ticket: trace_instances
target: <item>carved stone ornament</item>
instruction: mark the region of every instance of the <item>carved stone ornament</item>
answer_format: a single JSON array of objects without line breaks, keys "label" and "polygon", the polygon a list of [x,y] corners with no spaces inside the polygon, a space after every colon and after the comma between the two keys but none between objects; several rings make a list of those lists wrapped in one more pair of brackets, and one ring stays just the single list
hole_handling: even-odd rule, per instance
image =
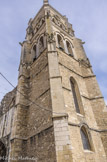
[{"label": "carved stone ornament", "polygon": [[53,33],[49,34],[47,32],[46,36],[47,34],[47,39],[48,43],[54,43],[55,42],[54,35]]},{"label": "carved stone ornament", "polygon": [[33,28],[31,24],[28,28],[27,33],[28,35],[33,34]]},{"label": "carved stone ornament", "polygon": [[52,17],[52,21],[57,25],[63,29],[63,30],[68,31],[66,26],[64,25],[59,17],[60,16],[55,15]]},{"label": "carved stone ornament", "polygon": [[33,28],[32,23],[32,19],[30,19],[28,23],[27,34],[30,34],[28,35],[33,34]]},{"label": "carved stone ornament", "polygon": [[91,65],[88,58],[86,60],[84,59],[79,59],[79,64],[87,68],[90,68],[91,66]]},{"label": "carved stone ornament", "polygon": [[34,28],[32,24],[32,19],[29,20],[28,25],[26,37],[27,40],[31,40],[34,34],[36,34],[41,27],[44,23],[45,22],[45,18],[43,17],[39,17],[35,26]]},{"label": "carved stone ornament", "polygon": [[42,18],[40,17],[37,21],[37,23],[34,30],[35,30],[35,33],[39,32],[38,31],[44,23],[45,22],[45,18],[43,16]]},{"label": "carved stone ornament", "polygon": [[74,36],[74,32],[72,28],[72,25],[68,23],[69,24],[64,24],[61,20],[58,15],[53,15],[52,18],[52,22],[53,22],[58,26],[68,33],[72,36]]},{"label": "carved stone ornament", "polygon": [[74,30],[72,28],[72,24],[68,24],[68,33],[72,36],[74,36]]},{"label": "carved stone ornament", "polygon": [[50,13],[49,9],[48,11],[47,9],[47,14],[46,15],[47,19],[51,16]]},{"label": "carved stone ornament", "polygon": [[31,40],[31,39],[34,34],[34,30],[32,24],[32,19],[30,19],[28,23],[28,25],[26,37],[27,40]]}]

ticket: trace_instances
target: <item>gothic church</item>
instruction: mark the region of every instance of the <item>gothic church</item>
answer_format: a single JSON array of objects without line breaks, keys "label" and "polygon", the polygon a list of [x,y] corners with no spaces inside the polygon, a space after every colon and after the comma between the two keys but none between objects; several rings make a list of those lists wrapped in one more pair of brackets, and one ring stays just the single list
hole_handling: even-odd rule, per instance
[{"label": "gothic church", "polygon": [[26,38],[21,44],[21,56],[19,68],[18,85],[13,91],[6,94],[1,103],[0,110],[0,162],[66,162],[107,162],[107,113],[105,110],[106,106],[97,82],[96,77],[93,73],[91,64],[85,53],[82,40],[75,37],[73,28],[66,17],[62,15],[51,6],[49,4],[48,0],[44,0],[44,4],[38,13],[34,18],[29,20],[28,27],[26,31]]}]

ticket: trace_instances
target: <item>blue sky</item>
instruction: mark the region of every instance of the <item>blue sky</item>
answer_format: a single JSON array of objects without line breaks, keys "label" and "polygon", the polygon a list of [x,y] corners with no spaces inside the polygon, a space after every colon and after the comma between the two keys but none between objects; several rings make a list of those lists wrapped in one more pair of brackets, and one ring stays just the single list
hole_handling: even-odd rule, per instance
[{"label": "blue sky", "polygon": [[[100,86],[101,90],[107,104],[107,81],[106,83],[107,77],[107,0],[49,0],[49,3],[62,14],[68,16],[69,22],[73,24],[73,28],[76,36],[86,42],[84,46],[86,53],[92,64],[94,73],[97,75],[97,80]],[[20,58],[21,48],[18,42],[22,42],[25,38],[27,26],[29,19],[34,17],[41,7],[43,3],[43,0],[1,0],[0,3],[0,56],[1,60],[0,65],[0,71],[11,81],[13,85],[17,86],[18,69]],[[13,89],[0,75],[0,101],[5,93]]]}]

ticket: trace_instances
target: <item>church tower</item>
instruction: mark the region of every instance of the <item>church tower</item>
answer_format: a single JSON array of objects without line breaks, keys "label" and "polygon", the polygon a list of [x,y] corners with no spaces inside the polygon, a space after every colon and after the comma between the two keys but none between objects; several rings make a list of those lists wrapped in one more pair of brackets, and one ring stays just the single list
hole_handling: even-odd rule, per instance
[{"label": "church tower", "polygon": [[[73,29],[66,16],[63,16],[51,6],[49,4],[48,0],[44,0],[44,4],[38,13],[34,18],[29,20],[28,27],[26,31],[26,39],[21,44],[21,56],[19,70],[18,82],[12,114],[9,120],[12,124],[9,128],[9,135],[8,162],[23,162],[21,161],[30,162],[34,161],[37,162],[107,162],[107,115],[106,106],[97,82],[96,77],[93,73],[91,64],[85,53],[82,40],[75,37]],[[2,132],[2,139],[6,138],[4,137]],[[7,110],[11,112],[11,109]],[[3,130],[4,132],[5,126]]]}]

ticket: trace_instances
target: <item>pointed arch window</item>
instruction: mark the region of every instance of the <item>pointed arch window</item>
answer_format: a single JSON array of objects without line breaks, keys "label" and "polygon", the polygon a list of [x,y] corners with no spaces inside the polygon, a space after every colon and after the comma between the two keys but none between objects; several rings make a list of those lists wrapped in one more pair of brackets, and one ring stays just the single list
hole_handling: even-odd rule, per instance
[{"label": "pointed arch window", "polygon": [[62,37],[58,34],[57,36],[58,48],[62,50],[63,52],[64,50],[64,46]]},{"label": "pointed arch window", "polygon": [[74,100],[74,102],[77,114],[78,113],[80,113],[80,111],[77,97],[76,92],[75,85],[73,81],[71,79],[71,86]]},{"label": "pointed arch window", "polygon": [[74,56],[73,53],[71,46],[71,44],[67,41],[66,40],[66,44],[67,50],[69,55],[73,57]]},{"label": "pointed arch window", "polygon": [[80,128],[81,139],[82,137],[82,142],[84,150],[93,150],[91,148],[91,144],[89,140],[88,134],[86,129],[83,125],[81,129]]},{"label": "pointed arch window", "polygon": [[77,113],[84,115],[84,112],[81,98],[79,89],[77,84],[74,78],[71,77],[70,79],[72,94],[73,94],[73,98],[75,107]]}]

